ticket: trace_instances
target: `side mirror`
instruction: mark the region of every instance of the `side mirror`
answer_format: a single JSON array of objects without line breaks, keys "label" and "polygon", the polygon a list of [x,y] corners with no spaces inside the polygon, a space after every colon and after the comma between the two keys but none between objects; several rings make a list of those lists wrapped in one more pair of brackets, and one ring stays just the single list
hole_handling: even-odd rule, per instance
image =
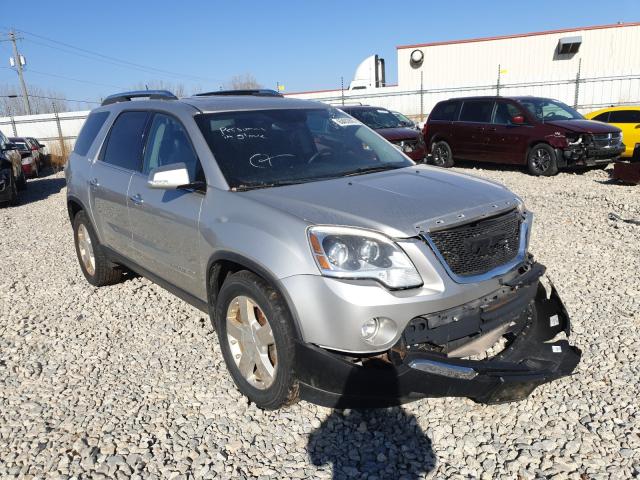
[{"label": "side mirror", "polygon": [[13,143],[9,142],[6,142],[3,151],[14,150],[18,149],[17,145]]},{"label": "side mirror", "polygon": [[183,163],[176,163],[163,166],[152,170],[149,174],[148,181],[148,185],[150,188],[170,190],[176,189],[190,184],[189,174],[186,165]]},{"label": "side mirror", "polygon": [[523,116],[522,115],[518,115],[513,117],[512,116],[511,123],[517,125],[521,125],[525,123],[525,120]]}]

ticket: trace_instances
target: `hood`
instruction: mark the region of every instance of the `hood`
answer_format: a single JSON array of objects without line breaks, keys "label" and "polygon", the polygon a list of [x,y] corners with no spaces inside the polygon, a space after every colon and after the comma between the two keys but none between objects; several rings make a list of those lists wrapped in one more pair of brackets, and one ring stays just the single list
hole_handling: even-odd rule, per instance
[{"label": "hood", "polygon": [[504,187],[486,180],[429,166],[418,166],[389,171],[296,185],[249,191],[241,193],[256,201],[296,216],[311,224],[354,226],[379,231],[396,238],[414,237],[421,231],[426,231],[436,225],[440,228],[514,208],[517,197]]},{"label": "hood", "polygon": [[555,121],[549,121],[544,124],[558,127],[577,133],[607,133],[618,132],[621,130],[614,126],[601,122],[589,120],[559,120]]},{"label": "hood", "polygon": [[390,128],[376,129],[375,131],[379,134],[386,139],[390,141],[394,141],[410,139],[414,139],[420,136],[420,132],[414,128],[402,127],[397,128]]}]

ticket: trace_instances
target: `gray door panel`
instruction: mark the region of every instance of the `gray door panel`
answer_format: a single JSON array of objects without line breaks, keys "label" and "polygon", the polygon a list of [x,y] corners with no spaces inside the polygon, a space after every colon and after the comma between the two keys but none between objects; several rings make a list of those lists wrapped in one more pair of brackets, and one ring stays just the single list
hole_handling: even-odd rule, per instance
[{"label": "gray door panel", "polygon": [[92,165],[89,181],[90,202],[96,229],[101,242],[105,245],[124,255],[129,255],[131,247],[131,233],[127,208],[127,194],[132,172],[127,170],[98,161]]},{"label": "gray door panel", "polygon": [[204,195],[186,190],[170,190],[152,189],[147,186],[147,177],[136,172],[132,177],[127,200],[130,223],[132,227],[132,259],[151,272],[174,285],[201,299],[206,299],[205,283],[203,279],[204,266],[200,255],[200,245],[199,218]]}]

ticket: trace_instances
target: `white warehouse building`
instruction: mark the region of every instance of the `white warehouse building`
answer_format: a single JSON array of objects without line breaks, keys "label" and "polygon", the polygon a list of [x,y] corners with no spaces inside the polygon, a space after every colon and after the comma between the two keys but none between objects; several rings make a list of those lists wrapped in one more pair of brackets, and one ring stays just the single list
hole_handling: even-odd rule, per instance
[{"label": "white warehouse building", "polygon": [[359,102],[397,110],[418,119],[427,115],[436,102],[447,98],[480,95],[532,95],[556,98],[584,112],[615,104],[640,104],[640,22],[636,22],[481,38],[397,46],[398,85],[385,85],[384,61],[376,56],[369,57],[357,67],[354,79],[345,89],[292,93],[286,96],[314,99],[335,104]]}]

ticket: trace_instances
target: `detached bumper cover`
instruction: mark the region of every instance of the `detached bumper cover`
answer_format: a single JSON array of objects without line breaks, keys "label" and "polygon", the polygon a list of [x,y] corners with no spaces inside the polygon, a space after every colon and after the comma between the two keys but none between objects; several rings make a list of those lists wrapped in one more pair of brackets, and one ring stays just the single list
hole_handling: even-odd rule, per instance
[{"label": "detached bumper cover", "polygon": [[524,399],[538,386],[572,373],[580,361],[581,351],[564,340],[551,341],[561,332],[570,333],[570,321],[564,306],[553,286],[549,298],[541,285],[533,302],[534,318],[501,353],[488,360],[476,361],[451,358],[435,353],[409,351],[398,364],[380,361],[370,361],[361,365],[350,362],[343,356],[303,343],[297,345],[297,374],[301,384],[302,398],[321,405],[332,407],[380,407],[404,403],[425,397],[442,397],[446,396],[467,397],[481,403],[500,403]]}]

